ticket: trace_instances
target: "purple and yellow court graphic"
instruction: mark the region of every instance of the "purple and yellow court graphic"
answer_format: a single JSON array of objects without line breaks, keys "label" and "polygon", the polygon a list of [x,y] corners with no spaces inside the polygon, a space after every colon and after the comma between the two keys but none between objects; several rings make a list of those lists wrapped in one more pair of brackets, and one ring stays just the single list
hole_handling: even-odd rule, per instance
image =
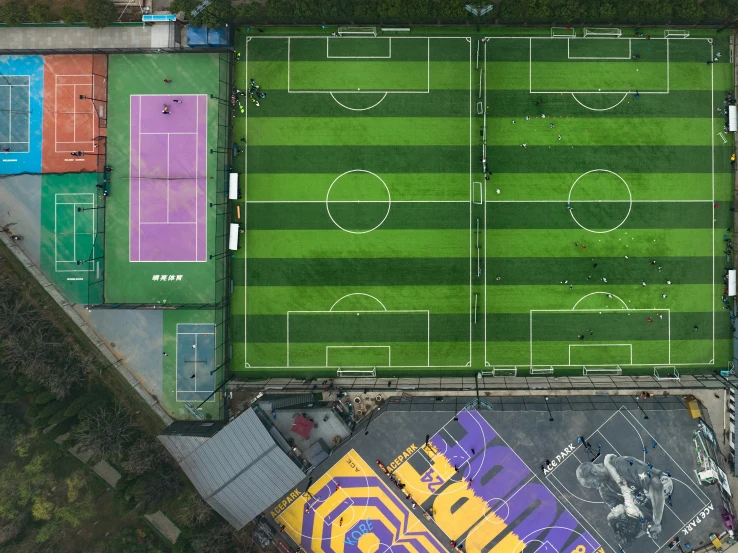
[{"label": "purple and yellow court graphic", "polygon": [[[287,501],[276,507],[272,515],[291,537],[307,551],[313,553],[430,553],[449,550],[450,542],[470,553],[603,553],[600,544],[590,533],[559,501],[477,411],[461,411],[454,422],[441,428],[424,447],[411,446],[405,453],[388,467],[405,487],[396,490],[388,476],[366,463],[353,449],[303,494],[293,493]],[[438,534],[445,535],[446,544],[439,542]]]}]

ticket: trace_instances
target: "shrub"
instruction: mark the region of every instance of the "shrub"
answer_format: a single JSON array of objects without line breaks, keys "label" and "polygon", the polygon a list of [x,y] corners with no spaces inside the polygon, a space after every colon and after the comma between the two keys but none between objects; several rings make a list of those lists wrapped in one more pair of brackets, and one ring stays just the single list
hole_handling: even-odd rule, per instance
[{"label": "shrub", "polygon": [[24,4],[17,0],[11,0],[1,7],[0,8],[0,21],[10,26],[18,26],[25,22],[27,17],[26,9]]},{"label": "shrub", "polygon": [[82,15],[70,5],[63,5],[60,11],[60,16],[62,20],[65,24],[70,25],[76,22],[82,21]]},{"label": "shrub", "polygon": [[103,28],[113,21],[117,18],[117,10],[111,0],[87,0],[85,5],[84,16],[84,21],[92,28]]},{"label": "shrub", "polygon": [[83,408],[94,402],[97,398],[91,394],[87,394],[79,397],[73,400],[71,404],[65,409],[64,414],[65,416],[70,417],[77,415]]},{"label": "shrub", "polygon": [[28,15],[31,22],[43,24],[44,23],[48,23],[54,20],[54,16],[51,11],[49,5],[42,3],[36,3],[29,6],[28,11]]},{"label": "shrub", "polygon": [[44,405],[56,399],[55,395],[48,391],[43,391],[36,394],[33,399],[33,403],[37,405]]}]

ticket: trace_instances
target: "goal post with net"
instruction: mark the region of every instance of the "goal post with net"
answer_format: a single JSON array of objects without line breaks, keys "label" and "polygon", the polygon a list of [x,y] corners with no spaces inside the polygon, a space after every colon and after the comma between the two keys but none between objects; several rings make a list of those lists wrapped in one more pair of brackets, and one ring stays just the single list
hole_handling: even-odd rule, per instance
[{"label": "goal post with net", "polygon": [[376,368],[358,369],[353,368],[347,369],[337,368],[337,377],[371,378],[376,377]]},{"label": "goal post with net", "polygon": [[572,38],[576,37],[576,32],[573,28],[569,27],[551,27],[551,38]]},{"label": "goal post with net", "polygon": [[617,38],[622,36],[622,30],[619,28],[585,28],[583,37],[613,37]]},{"label": "goal post with net", "polygon": [[339,27],[337,33],[341,37],[361,36],[366,37],[370,36],[377,37],[377,27]]},{"label": "goal post with net", "polygon": [[664,38],[688,38],[690,35],[689,31],[685,30],[666,29],[664,32]]}]

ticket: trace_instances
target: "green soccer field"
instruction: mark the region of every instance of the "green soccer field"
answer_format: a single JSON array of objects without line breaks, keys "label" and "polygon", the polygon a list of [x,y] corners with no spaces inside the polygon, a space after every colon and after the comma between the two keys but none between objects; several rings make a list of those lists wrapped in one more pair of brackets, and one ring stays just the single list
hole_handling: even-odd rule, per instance
[{"label": "green soccer field", "polygon": [[[456,37],[379,37],[375,38],[287,37],[242,38],[236,84],[245,88],[252,77],[268,95],[257,106],[244,97],[244,116],[236,119],[236,134],[247,141],[244,154],[236,157],[236,168],[244,172],[241,206],[245,235],[233,266],[233,370],[252,376],[302,376],[371,369],[382,375],[456,375],[516,367],[521,375],[535,369],[571,374],[587,369],[652,370],[654,366],[672,366],[684,371],[726,367],[731,358],[730,320],[722,299],[732,201],[731,136],[722,132],[724,91],[734,86],[729,63],[705,63],[729,52],[727,39],[600,38]],[[484,176],[482,158],[486,157],[490,180]]]}]

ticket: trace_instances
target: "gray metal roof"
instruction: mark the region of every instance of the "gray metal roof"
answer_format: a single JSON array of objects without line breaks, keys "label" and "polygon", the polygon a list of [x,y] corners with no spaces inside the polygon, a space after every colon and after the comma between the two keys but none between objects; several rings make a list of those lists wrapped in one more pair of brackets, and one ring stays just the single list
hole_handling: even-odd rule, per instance
[{"label": "gray metal roof", "polygon": [[198,446],[192,438],[176,436],[159,436],[160,440],[175,457],[180,459],[180,465],[204,499],[225,519],[236,528],[239,529],[296,486],[305,476],[275,442],[252,409],[248,409],[213,437],[205,440]]}]

